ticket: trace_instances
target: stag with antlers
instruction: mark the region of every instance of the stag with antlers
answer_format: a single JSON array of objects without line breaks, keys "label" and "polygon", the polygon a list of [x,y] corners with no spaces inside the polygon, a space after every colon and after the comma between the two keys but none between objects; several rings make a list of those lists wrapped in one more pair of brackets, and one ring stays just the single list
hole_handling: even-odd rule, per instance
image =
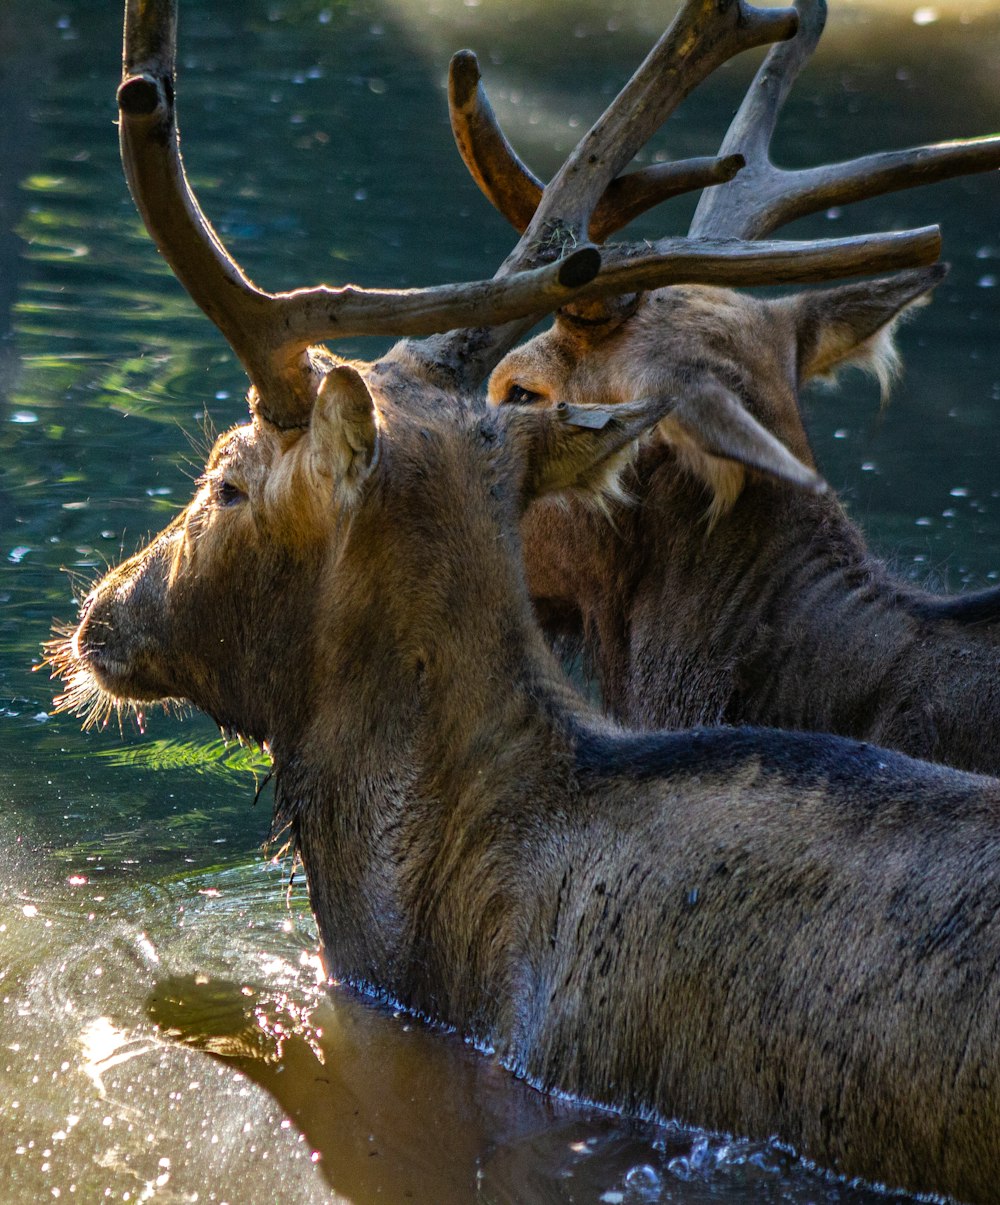
[{"label": "stag with antlers", "polygon": [[[523,579],[518,524],[526,506],[548,493],[613,498],[639,438],[684,402],[670,393],[622,406],[487,407],[470,394],[471,378],[488,371],[521,320],[572,297],[583,302],[665,280],[773,274],[777,255],[791,274],[826,276],[881,256],[897,264],[935,254],[935,231],[792,249],[709,242],[688,249],[609,250],[607,271],[590,248],[546,267],[553,230],[585,235],[611,182],[680,97],[729,54],[795,30],[795,12],[690,3],[540,199],[531,225],[492,284],[394,295],[331,288],[268,296],[246,281],[200,213],[181,170],[173,114],[173,6],[129,0],[121,135],[130,182],[153,236],[192,295],[226,332],[251,376],[251,421],[218,439],[192,502],[156,540],[93,586],[72,636],[54,642],[50,661],[68,683],[64,704],[99,715],[108,708],[181,697],[272,751],[278,811],[304,864],[328,974],[458,1030],[531,1083],[624,1110],[757,1136],[778,1134],[815,1160],[849,1174],[986,1202],[1000,1173],[997,966],[1000,961],[1000,784],[835,738],[748,729],[631,736],[605,721],[574,694],[536,629]],[[342,361],[312,341],[353,330],[429,331],[459,321],[488,324],[399,345],[374,364]]]},{"label": "stag with antlers", "polygon": [[[644,450],[629,488],[637,504],[617,507],[608,520],[582,507],[544,503],[530,511],[523,528],[529,582],[539,616],[552,637],[582,646],[611,713],[631,726],[680,728],[700,723],[757,724],[839,733],[979,772],[1000,773],[1000,589],[951,600],[894,579],[831,493],[809,494],[759,471],[759,446],[734,431],[734,415],[751,415],[802,464],[817,467],[800,414],[798,392],[806,382],[854,363],[878,375],[886,391],[896,368],[892,328],[944,275],[936,266],[886,278],[772,300],[698,286],[657,289],[622,304],[567,305],[551,329],[510,354],[493,373],[489,392],[495,401],[618,403],[654,392],[674,392],[685,402],[659,425],[656,442]],[[818,41],[826,15],[823,0],[799,0],[799,33],[770,50],[722,144],[718,164],[742,158],[742,170],[703,193],[689,231],[692,238],[759,238],[806,213],[1000,165],[1000,137],[987,137],[867,156],[844,163],[790,171],[772,164],[769,148],[783,101]],[[474,68],[464,57],[453,65],[454,110],[464,153],[483,189],[518,228],[540,187],[499,134],[481,86],[470,88]],[[595,238],[614,227],[615,217],[602,211]]]}]

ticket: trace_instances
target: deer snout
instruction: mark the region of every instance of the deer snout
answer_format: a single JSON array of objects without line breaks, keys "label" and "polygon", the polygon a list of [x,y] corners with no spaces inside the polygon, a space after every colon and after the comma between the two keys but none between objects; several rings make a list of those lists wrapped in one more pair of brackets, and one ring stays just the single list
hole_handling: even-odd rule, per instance
[{"label": "deer snout", "polygon": [[70,648],[77,667],[89,671],[100,687],[120,698],[147,699],[171,693],[167,681],[169,660],[163,643],[166,630],[165,583],[160,557],[147,555],[134,558],[98,582],[81,604],[77,626],[70,640]]},{"label": "deer snout", "polygon": [[117,590],[102,581],[87,597],[81,606],[79,620],[71,641],[72,653],[78,663],[91,671],[104,688],[114,690],[119,685],[117,680],[135,659],[136,650],[124,636],[120,600],[116,599]]}]

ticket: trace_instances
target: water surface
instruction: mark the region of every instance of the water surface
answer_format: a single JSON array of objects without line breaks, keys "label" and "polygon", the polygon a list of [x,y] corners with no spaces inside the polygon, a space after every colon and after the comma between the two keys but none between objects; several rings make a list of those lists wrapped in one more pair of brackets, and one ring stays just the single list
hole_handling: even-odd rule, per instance
[{"label": "water surface", "polygon": [[[813,1174],[777,1149],[634,1124],[532,1093],[461,1042],[319,982],[312,919],[286,864],[263,855],[270,805],[239,754],[220,761],[217,735],[203,717],[152,716],[146,738],[129,728],[81,733],[72,718],[50,716],[54,687],[33,669],[53,619],[72,620],[75,591],[161,526],[187,498],[212,431],[242,419],[245,382],[226,345],[171,278],[140,227],[118,167],[114,99],[120,51],[119,7],[76,0],[6,0],[0,10],[0,616],[0,1001],[0,1198],[186,1201],[489,1201],[866,1202],[872,1195]],[[670,15],[651,0],[214,1],[182,5],[180,114],[189,171],[207,211],[251,276],[273,289],[325,281],[404,286],[491,275],[513,239],[467,178],[450,141],[443,87],[449,52],[467,44],[479,51],[492,97],[511,138],[535,171],[547,176],[648,49]],[[907,373],[887,411],[863,378],[810,398],[808,420],[823,470],[900,573],[956,591],[1000,581],[1000,347],[1000,182],[993,176],[940,185],[800,222],[796,232],[834,233],[942,221],[951,275],[900,337]],[[1000,9],[983,4],[837,10],[819,54],[794,92],[775,145],[787,165],[1000,128]],[[690,98],[645,156],[712,152],[753,66],[749,55]],[[691,204],[680,201],[636,226],[648,234],[682,230]],[[378,346],[358,342],[343,350],[371,355]]]}]

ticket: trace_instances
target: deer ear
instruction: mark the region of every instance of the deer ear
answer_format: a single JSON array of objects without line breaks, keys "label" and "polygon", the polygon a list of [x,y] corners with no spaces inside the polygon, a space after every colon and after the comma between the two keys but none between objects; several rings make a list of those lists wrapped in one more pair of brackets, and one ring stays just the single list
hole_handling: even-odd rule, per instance
[{"label": "deer ear", "polygon": [[337,365],[326,374],[319,388],[309,427],[308,461],[311,474],[318,479],[332,479],[339,488],[354,489],[363,481],[376,459],[379,437],[373,400],[365,382],[358,371],[348,365]]},{"label": "deer ear", "polygon": [[496,412],[504,419],[509,434],[522,447],[527,465],[523,488],[523,504],[541,495],[558,492],[573,492],[598,502],[609,497],[623,496],[617,479],[631,456],[635,442],[675,407],[675,399],[667,394],[608,406],[560,403],[551,406],[506,404]]},{"label": "deer ear", "polygon": [[690,465],[709,486],[714,486],[713,461],[722,460],[739,464],[817,492],[825,490],[825,483],[815,470],[798,459],[772,434],[749,413],[735,395],[713,378],[708,377],[685,389],[684,396],[659,428],[663,437],[676,446],[683,446],[690,464],[693,457],[701,457],[705,463]]},{"label": "deer ear", "polygon": [[925,303],[930,292],[947,273],[947,265],[937,264],[927,268],[901,272],[894,276],[801,294],[777,303],[790,305],[796,330],[800,382],[833,373],[840,367],[854,365],[872,373],[878,378],[885,395],[898,369],[898,355],[892,341],[893,328],[906,313]]}]

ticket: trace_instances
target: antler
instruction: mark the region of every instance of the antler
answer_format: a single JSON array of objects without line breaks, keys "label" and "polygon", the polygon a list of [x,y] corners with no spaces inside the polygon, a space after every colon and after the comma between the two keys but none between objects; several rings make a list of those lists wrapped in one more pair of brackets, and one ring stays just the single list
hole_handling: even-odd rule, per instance
[{"label": "antler", "polygon": [[[593,208],[589,236],[599,243],[651,206],[682,192],[704,187],[688,237],[757,239],[794,219],[835,204],[845,204],[897,190],[1000,167],[1000,136],[973,138],[870,155],[841,163],[797,170],[778,169],[770,159],[770,145],[780,112],[796,78],[818,45],[826,20],[826,0],[795,0],[799,26],[794,37],[777,42],[768,52],[727,132],[718,156],[656,165],[613,180]],[[465,163],[487,198],[518,229],[524,231],[540,202],[543,188],[503,137],[481,83],[474,54],[462,51],[452,62],[450,96],[453,132]],[[845,264],[843,275],[851,275],[848,259],[831,259],[831,277]],[[927,248],[927,231],[918,231],[914,248]],[[874,267],[872,273],[892,266],[887,260]],[[868,247],[873,252],[882,245],[877,241]],[[791,282],[775,276],[771,283]]]},{"label": "antler", "polygon": [[548,186],[520,242],[508,258],[505,267],[531,260],[540,248],[557,239],[587,240],[591,217],[609,185],[696,85],[724,62],[746,49],[794,36],[798,19],[793,9],[759,9],[741,0],[689,0],[606,111],[581,139]]},{"label": "antler", "polygon": [[[604,239],[646,209],[680,192],[703,187],[708,199],[723,190],[730,197],[746,175],[747,152],[737,137],[723,146],[719,157],[648,167],[621,177],[618,173],[692,88],[728,57],[763,42],[777,41],[767,58],[773,64],[806,57],[819,35],[810,10],[760,10],[738,1],[688,0],[660,41],[616,99],[583,139],[551,182],[544,188],[513,151],[500,129],[483,88],[474,54],[462,52],[452,62],[449,93],[453,131],[465,163],[487,197],[523,235],[499,274],[543,260],[561,240]],[[698,242],[675,239],[605,248],[602,270],[572,303],[593,301],[614,293],[675,283],[760,284],[805,283],[932,263],[941,251],[937,226],[896,233],[794,243],[736,243],[732,236],[761,234],[724,227],[698,232]],[[521,322],[491,333],[464,330],[429,342],[442,369],[467,386],[478,382],[529,325]],[[806,28],[792,39],[805,11]]]},{"label": "antler", "polygon": [[[733,54],[796,32],[794,9],[762,10],[738,0],[690,0],[607,111],[584,137],[542,194],[529,172],[514,170],[509,196],[522,196],[528,180],[531,204],[518,201],[517,224],[525,226],[522,237],[492,281],[407,290],[316,287],[272,295],[256,286],[232,259],[198,205],[184,172],[174,107],[176,0],[126,0],[123,80],[119,91],[122,157],[131,190],[150,234],[190,295],[222,330],[253,381],[266,415],[279,425],[297,425],[310,411],[321,372],[310,346],[318,340],[364,334],[422,335],[465,327],[446,337],[428,340],[418,352],[430,368],[459,385],[476,384],[534,318],[577,297],[591,299],[680,280],[710,283],[768,283],[819,279],[859,272],[933,261],[940,245],[936,229],[781,247],[703,240],[694,252],[676,240],[614,249],[607,270],[597,275],[601,257],[587,242],[590,229],[605,234],[662,196],[712,180],[731,181],[740,164],[738,156],[640,172],[615,183],[620,171],[693,87]],[[489,115],[473,59],[460,59],[453,88],[453,115],[465,109],[468,147],[482,146],[475,175],[484,181],[499,163],[516,161]]]},{"label": "antler", "polygon": [[[462,158],[483,193],[520,233],[526,230],[541,202],[544,186],[519,158],[501,131],[482,84],[478,61],[473,51],[463,50],[452,56],[449,74],[449,104],[453,134]],[[741,154],[718,158],[705,157],[654,165],[612,180],[590,216],[589,237],[599,243],[646,210],[671,197],[732,179],[745,163]]]},{"label": "antler", "polygon": [[758,238],[797,218],[834,205],[842,205],[894,191],[1000,167],[1000,137],[982,137],[869,155],[845,162],[796,171],[777,168],[770,159],[770,145],[780,111],[797,76],[814,51],[826,21],[826,0],[795,0],[800,22],[795,39],[771,48],[754,79],[722,143],[720,155],[742,154],[747,164],[737,178],[703,194],[689,230],[690,236]]},{"label": "antler", "polygon": [[557,263],[500,280],[406,290],[319,287],[272,294],[257,287],[230,256],[198,204],[183,168],[174,106],[176,0],[126,0],[123,77],[119,92],[121,154],[130,188],[148,231],[190,296],[220,328],[244,366],[272,420],[280,426],[295,425],[311,407],[317,382],[310,346],[319,339],[378,334],[423,335],[478,321],[487,326],[559,306],[596,273],[601,258],[594,248],[583,245]]}]

